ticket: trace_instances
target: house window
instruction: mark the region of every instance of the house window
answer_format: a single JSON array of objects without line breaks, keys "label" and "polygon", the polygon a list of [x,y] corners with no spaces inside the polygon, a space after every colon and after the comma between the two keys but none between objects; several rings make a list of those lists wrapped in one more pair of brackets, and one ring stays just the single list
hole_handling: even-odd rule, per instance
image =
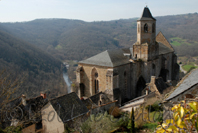
[{"label": "house window", "polygon": [[147,22],[144,26],[144,32],[147,33],[148,33],[148,27]]},{"label": "house window", "polygon": [[140,25],[138,23],[138,30],[137,28],[139,34],[140,30]]}]

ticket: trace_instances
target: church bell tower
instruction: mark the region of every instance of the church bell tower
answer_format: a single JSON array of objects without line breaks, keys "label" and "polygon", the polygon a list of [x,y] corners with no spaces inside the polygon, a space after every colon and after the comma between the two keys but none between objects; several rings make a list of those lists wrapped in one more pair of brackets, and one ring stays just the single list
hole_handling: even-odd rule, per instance
[{"label": "church bell tower", "polygon": [[154,59],[158,55],[159,51],[159,46],[156,41],[155,39],[156,37],[156,20],[152,15],[148,7],[145,7],[143,11],[142,16],[137,21],[137,41],[133,46],[133,57],[137,59],[137,60],[140,59],[144,61],[146,61]]}]

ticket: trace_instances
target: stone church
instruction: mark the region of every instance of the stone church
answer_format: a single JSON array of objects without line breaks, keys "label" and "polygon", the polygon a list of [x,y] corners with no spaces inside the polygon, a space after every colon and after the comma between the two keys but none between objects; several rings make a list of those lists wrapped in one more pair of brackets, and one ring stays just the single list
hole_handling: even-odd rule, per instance
[{"label": "stone church", "polygon": [[137,21],[137,42],[130,45],[133,47],[120,49],[111,50],[107,50],[85,60],[79,62],[78,67],[76,73],[76,81],[79,86],[77,93],[79,97],[89,97],[101,91],[105,93],[113,95],[114,100],[119,99],[121,103],[123,103],[134,98],[141,96],[142,90],[146,87],[146,83],[149,83],[151,79],[151,76],[162,77],[165,82],[175,80],[179,79],[178,78],[179,67],[177,63],[177,57],[174,52],[173,48],[160,31],[156,37],[156,19],[152,15],[148,7],[145,7],[143,11],[142,15]]}]

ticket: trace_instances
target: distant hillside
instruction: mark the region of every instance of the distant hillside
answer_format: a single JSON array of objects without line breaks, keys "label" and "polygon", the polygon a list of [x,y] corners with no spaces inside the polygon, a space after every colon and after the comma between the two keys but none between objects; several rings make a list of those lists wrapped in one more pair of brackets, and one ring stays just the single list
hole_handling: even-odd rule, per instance
[{"label": "distant hillside", "polygon": [[[86,22],[78,20],[58,19],[41,19],[28,22],[16,23],[1,23],[1,26],[5,27],[8,31],[8,32],[33,44],[39,47],[62,60],[68,59],[79,60],[89,57],[107,49],[113,49],[123,47],[131,47],[136,40],[136,23],[137,17],[132,19],[118,20],[111,21],[91,22]],[[157,32],[161,31],[174,46],[178,55],[182,56],[183,55],[198,56],[198,52],[194,50],[198,48],[198,13],[193,14],[175,15],[170,16],[156,17],[157,21]],[[175,36],[177,38],[175,41]]]},{"label": "distant hillside", "polygon": [[4,28],[0,27],[0,72],[6,69],[8,75],[9,73],[14,81],[15,78],[22,77],[23,81],[23,83],[19,89],[16,93],[18,96],[22,94],[26,94],[28,97],[39,96],[41,91],[46,92],[47,92],[48,98],[60,95],[61,94],[66,93],[66,86],[62,77],[61,62],[56,59],[52,56],[45,52],[26,42],[16,38],[6,33]]}]

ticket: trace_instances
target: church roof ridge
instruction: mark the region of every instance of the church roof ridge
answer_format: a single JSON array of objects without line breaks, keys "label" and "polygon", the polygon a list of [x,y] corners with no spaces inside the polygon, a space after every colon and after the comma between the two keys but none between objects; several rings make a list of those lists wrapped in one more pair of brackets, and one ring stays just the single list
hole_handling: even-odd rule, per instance
[{"label": "church roof ridge", "polygon": [[124,51],[121,49],[116,49],[112,50],[106,50],[100,53],[85,60],[80,61],[79,63],[86,64],[94,65],[103,66],[110,67],[114,67],[129,63],[128,59],[123,55]]},{"label": "church roof ridge", "polygon": [[156,20],[152,15],[148,7],[146,6],[143,11],[142,16],[137,20]]}]

